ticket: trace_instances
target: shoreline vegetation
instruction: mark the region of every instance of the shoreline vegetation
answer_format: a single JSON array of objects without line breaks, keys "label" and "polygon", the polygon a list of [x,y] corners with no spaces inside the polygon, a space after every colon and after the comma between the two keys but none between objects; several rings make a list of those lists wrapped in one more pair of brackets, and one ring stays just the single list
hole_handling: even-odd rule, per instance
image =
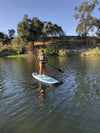
[{"label": "shoreline vegetation", "polygon": [[27,51],[27,53],[17,53],[14,51],[10,49],[9,51],[9,49],[5,49],[1,52],[0,53],[0,57],[31,57],[36,56],[41,53],[39,52],[43,49],[46,55],[49,56],[58,56],[62,57],[69,56],[82,56],[80,57],[89,56],[100,56],[100,50],[99,46],[93,47],[91,48],[86,46],[85,48],[85,46],[81,48],[80,47],[74,48],[70,48],[66,49],[68,48],[63,48],[63,44],[62,47],[56,47],[52,45],[51,45],[47,47],[41,46],[41,47],[39,46],[38,48],[34,48],[33,52],[32,50]]},{"label": "shoreline vegetation", "polygon": [[[87,56],[100,56],[100,48],[99,50],[100,44],[100,37],[88,37],[85,40],[80,37],[76,36],[67,36],[62,40],[58,38],[54,38],[52,41],[49,37],[48,41],[45,41],[48,39],[40,38],[40,40],[36,42],[34,42],[34,48],[33,45],[31,42],[29,43],[24,47],[19,47],[19,45],[16,45],[15,49],[14,47],[13,49],[12,44],[6,45],[2,45],[0,42],[0,57],[25,57],[36,56],[40,53],[41,49],[44,49],[45,54],[48,56],[58,56],[62,57],[69,56],[82,56],[80,57]],[[17,51],[19,52],[16,52]]]}]

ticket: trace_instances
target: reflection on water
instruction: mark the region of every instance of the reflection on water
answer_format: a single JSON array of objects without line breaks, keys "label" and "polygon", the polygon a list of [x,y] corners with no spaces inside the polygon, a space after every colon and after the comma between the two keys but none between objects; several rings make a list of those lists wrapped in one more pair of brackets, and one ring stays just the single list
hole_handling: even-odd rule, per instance
[{"label": "reflection on water", "polygon": [[38,63],[35,62],[33,58],[0,58],[0,133],[45,133],[43,132],[52,133],[62,133],[60,132],[67,133],[65,132],[72,133],[99,133],[100,131],[99,122],[100,124],[100,58],[88,58],[72,57],[68,58],[54,57],[49,57],[49,63],[63,70],[64,72],[63,74],[49,66],[47,68],[47,74],[59,80],[60,82],[59,84],[53,85],[44,84],[38,81],[32,77],[32,72],[38,72],[39,66],[38,68]]},{"label": "reflection on water", "polygon": [[42,88],[42,83],[40,81],[38,90],[39,94],[39,97],[38,95],[39,101],[39,106],[44,106],[45,104],[44,105],[45,93],[45,88]]}]

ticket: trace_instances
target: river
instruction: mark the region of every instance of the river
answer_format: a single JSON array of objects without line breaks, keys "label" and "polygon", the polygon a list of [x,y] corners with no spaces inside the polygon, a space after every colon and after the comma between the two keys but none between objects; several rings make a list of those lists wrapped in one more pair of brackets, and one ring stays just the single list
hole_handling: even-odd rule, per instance
[{"label": "river", "polygon": [[100,57],[49,57],[49,63],[63,70],[65,73],[61,73],[53,68],[47,65],[47,75],[51,76],[60,81],[59,84],[54,85],[50,85],[42,83],[32,77],[32,72],[38,72],[39,66],[38,68],[38,63],[35,62],[33,58],[25,57],[27,58],[0,58],[0,133],[99,133],[100,131],[100,72]]}]

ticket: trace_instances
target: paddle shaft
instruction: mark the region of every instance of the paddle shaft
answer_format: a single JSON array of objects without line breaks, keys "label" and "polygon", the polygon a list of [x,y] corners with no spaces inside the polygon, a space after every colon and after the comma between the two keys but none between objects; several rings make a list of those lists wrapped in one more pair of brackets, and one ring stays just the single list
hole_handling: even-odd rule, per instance
[{"label": "paddle shaft", "polygon": [[60,72],[64,73],[65,72],[60,69],[50,64],[47,64],[50,66],[56,69]]}]

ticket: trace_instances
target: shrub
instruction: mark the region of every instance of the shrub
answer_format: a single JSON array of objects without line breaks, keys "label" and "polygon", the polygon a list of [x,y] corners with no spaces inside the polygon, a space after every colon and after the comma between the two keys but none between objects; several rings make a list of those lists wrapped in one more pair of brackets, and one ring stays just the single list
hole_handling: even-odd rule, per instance
[{"label": "shrub", "polygon": [[81,54],[81,56],[100,56],[100,52],[98,47],[97,47],[93,49],[88,49],[90,50],[86,52]]},{"label": "shrub", "polygon": [[45,54],[48,55],[57,55],[58,53],[57,47],[56,49],[54,46],[50,47],[45,49]]},{"label": "shrub", "polygon": [[98,55],[100,54],[99,49],[97,46],[96,48],[95,48],[92,50],[90,51]]},{"label": "shrub", "polygon": [[3,43],[1,41],[0,44],[0,48],[3,47]]},{"label": "shrub", "polygon": [[15,38],[11,41],[12,45],[12,47],[18,54],[22,53],[24,47],[22,43],[21,45],[21,42],[19,38],[17,37]]},{"label": "shrub", "polygon": [[45,48],[45,49],[43,48],[39,48],[39,54],[41,54],[41,50],[44,50],[44,53],[47,55],[58,55],[58,52],[57,47],[56,49],[53,45],[52,47]]},{"label": "shrub", "polygon": [[65,51],[62,49],[60,49],[58,53],[59,56],[66,56],[66,51]]},{"label": "shrub", "polygon": [[24,47],[20,44],[18,45],[13,45],[12,48],[19,54],[22,52],[23,48]]}]

